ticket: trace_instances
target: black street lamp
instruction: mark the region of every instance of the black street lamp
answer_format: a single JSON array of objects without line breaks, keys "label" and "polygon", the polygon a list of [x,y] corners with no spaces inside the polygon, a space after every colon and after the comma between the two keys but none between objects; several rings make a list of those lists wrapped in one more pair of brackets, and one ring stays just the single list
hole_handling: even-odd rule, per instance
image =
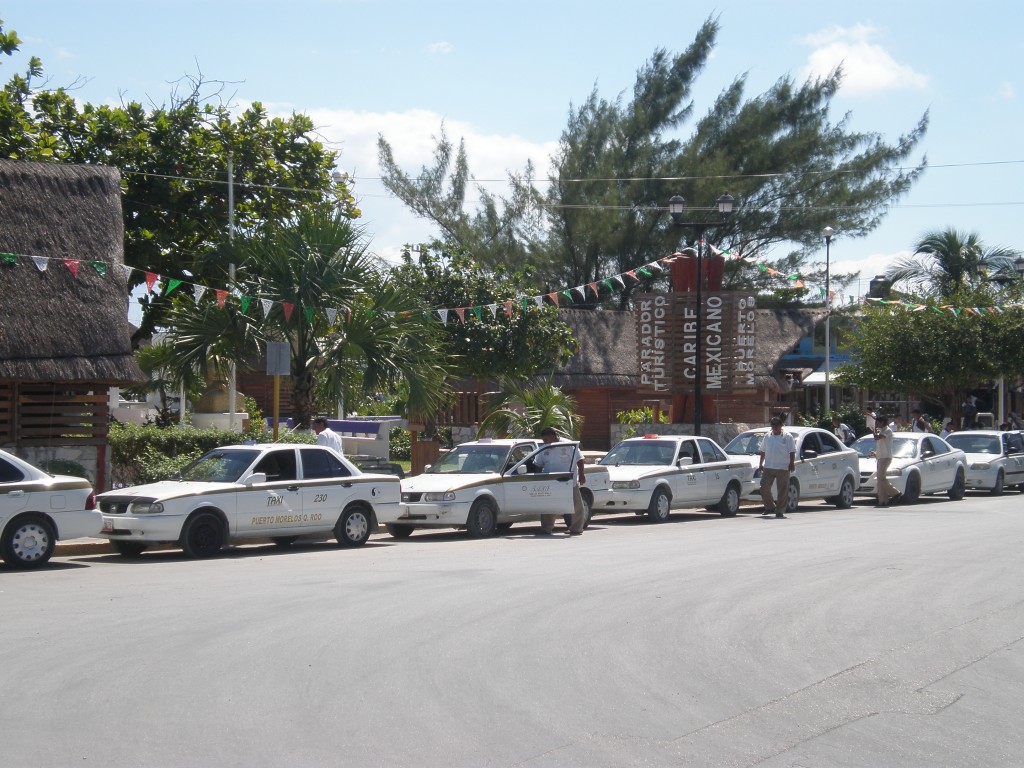
[{"label": "black street lamp", "polygon": [[717,203],[720,220],[716,222],[712,221],[702,221],[690,222],[682,220],[686,205],[685,200],[679,195],[674,195],[669,202],[669,211],[675,225],[682,227],[691,227],[695,229],[697,238],[696,337],[696,360],[694,382],[694,435],[701,435],[703,383],[703,302],[702,295],[703,271],[702,267],[703,255],[703,238],[705,230],[709,227],[722,225],[727,221],[733,210],[734,198],[726,192],[718,198]]},{"label": "black street lamp", "polygon": [[825,328],[825,415],[831,411],[830,390],[830,356],[831,351],[830,328],[831,302],[829,273],[830,243],[834,233],[833,227],[826,226],[823,231],[826,247],[825,294],[826,309]]}]

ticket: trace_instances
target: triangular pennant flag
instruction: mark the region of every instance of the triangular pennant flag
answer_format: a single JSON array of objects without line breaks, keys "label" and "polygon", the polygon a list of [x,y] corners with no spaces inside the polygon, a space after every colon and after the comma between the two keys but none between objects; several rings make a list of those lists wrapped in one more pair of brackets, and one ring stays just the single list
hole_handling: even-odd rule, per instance
[{"label": "triangular pennant flag", "polygon": [[16,263],[17,257],[14,253],[0,253],[0,259],[6,263],[12,265]]},{"label": "triangular pennant flag", "polygon": [[315,308],[311,307],[307,307],[304,311],[307,323],[308,324],[312,325],[314,316]]},{"label": "triangular pennant flag", "polygon": [[628,270],[625,274],[629,276],[635,280],[639,281],[639,279],[633,270]]},{"label": "triangular pennant flag", "polygon": [[207,289],[206,286],[196,284],[193,289],[195,303],[198,304]]},{"label": "triangular pennant flag", "polygon": [[565,290],[560,293],[567,298],[567,300],[571,303],[574,301],[571,290]]},{"label": "triangular pennant flag", "polygon": [[130,279],[133,269],[132,267],[126,264],[122,264],[121,267],[126,281]]},{"label": "triangular pennant flag", "polygon": [[437,311],[443,325],[447,325],[447,318],[449,310],[447,309],[439,309]]},{"label": "triangular pennant flag", "polygon": [[482,320],[482,306],[474,306],[470,308],[477,320]]},{"label": "triangular pennant flag", "polygon": [[107,266],[105,262],[96,260],[98,261],[91,261],[90,266],[103,278],[106,274]]},{"label": "triangular pennant flag", "polygon": [[246,315],[251,304],[253,300],[253,297],[247,296],[242,296],[240,302],[241,314]]},{"label": "triangular pennant flag", "polygon": [[33,261],[38,271],[43,272],[48,268],[49,259],[45,257],[36,256],[32,256]]},{"label": "triangular pennant flag", "polygon": [[460,321],[464,325],[465,323],[465,307],[455,308],[455,311]]},{"label": "triangular pennant flag", "polygon": [[285,320],[287,322],[289,321],[295,306],[294,303],[281,302],[284,314]]},{"label": "triangular pennant flag", "polygon": [[490,311],[492,315],[492,319],[496,319],[497,311],[497,304],[495,303],[487,305],[487,306]]},{"label": "triangular pennant flag", "polygon": [[218,307],[224,309],[228,292],[228,291],[224,289],[215,289],[216,299]]},{"label": "triangular pennant flag", "polygon": [[77,259],[70,259],[66,258],[62,261],[72,274],[72,275],[76,277],[78,276],[80,261]]},{"label": "triangular pennant flag", "polygon": [[544,297],[542,295],[538,295],[533,297],[534,303],[538,309],[542,308],[543,306]]},{"label": "triangular pennant flag", "polygon": [[[518,302],[521,308],[524,313],[529,310],[529,298],[524,297]],[[536,301],[536,296],[535,299]]]},{"label": "triangular pennant flag", "polygon": [[147,290],[151,293],[153,293],[153,289],[155,284],[159,277],[159,275],[155,273],[151,272],[145,272],[145,281],[147,286]]},{"label": "triangular pennant flag", "polygon": [[801,280],[797,279],[795,283],[793,285],[794,288],[801,289],[805,287],[804,282]]},{"label": "triangular pennant flag", "polygon": [[333,326],[337,315],[337,309],[333,308],[326,308],[325,313],[327,317],[329,325]]},{"label": "triangular pennant flag", "polygon": [[166,289],[164,295],[170,295],[177,287],[181,285],[183,281],[178,279],[170,278],[169,277]]},{"label": "triangular pennant flag", "polygon": [[509,301],[505,301],[504,305],[506,317],[510,318],[512,314],[512,310],[513,302]]},{"label": "triangular pennant flag", "polygon": [[606,286],[606,288],[610,291],[614,291],[613,285],[611,279],[607,278],[603,280],[602,279],[602,284]]},{"label": "triangular pennant flag", "polygon": [[637,272],[645,277],[649,277],[652,275],[649,271],[646,266],[640,268],[636,270]]},{"label": "triangular pennant flag", "polygon": [[612,280],[617,281],[621,288],[625,288],[625,282],[622,277],[621,275],[615,275],[612,279]]},{"label": "triangular pennant flag", "polygon": [[599,291],[595,282],[591,282],[588,287],[591,288],[594,294],[595,298],[599,298],[600,294],[599,295]]},{"label": "triangular pennant flag", "polygon": [[553,292],[546,295],[555,306],[559,306],[558,296],[558,292]]},{"label": "triangular pennant flag", "polygon": [[273,304],[272,300],[268,299],[260,299],[261,304],[265,317],[269,316]]}]

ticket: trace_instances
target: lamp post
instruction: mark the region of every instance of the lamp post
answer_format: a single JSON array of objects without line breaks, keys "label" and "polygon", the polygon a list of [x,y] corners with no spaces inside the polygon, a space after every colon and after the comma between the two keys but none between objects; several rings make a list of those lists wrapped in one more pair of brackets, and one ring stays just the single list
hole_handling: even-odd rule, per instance
[{"label": "lamp post", "polygon": [[721,221],[715,222],[702,221],[686,222],[682,219],[686,206],[685,200],[679,195],[674,195],[669,202],[669,211],[675,225],[682,227],[692,227],[696,230],[697,242],[696,327],[696,331],[694,389],[694,435],[701,435],[703,383],[703,303],[702,295],[703,283],[703,238],[705,230],[709,227],[723,224],[727,221],[733,210],[734,198],[726,192],[716,200]]},{"label": "lamp post", "polygon": [[830,388],[830,321],[831,307],[829,262],[830,258],[830,244],[834,231],[832,227],[826,227],[823,231],[826,247],[825,294],[826,309],[825,330],[825,391],[824,395],[826,416],[831,411]]}]

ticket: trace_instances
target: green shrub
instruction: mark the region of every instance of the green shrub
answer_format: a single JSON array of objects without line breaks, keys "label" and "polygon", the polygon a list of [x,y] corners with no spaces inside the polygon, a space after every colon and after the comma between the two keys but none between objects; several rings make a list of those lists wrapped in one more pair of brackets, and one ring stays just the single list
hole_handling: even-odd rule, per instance
[{"label": "green shrub", "polygon": [[46,472],[55,475],[62,475],[85,478],[91,480],[88,471],[80,464],[71,460],[61,459],[53,459],[45,463],[42,468]]},{"label": "green shrub", "polygon": [[401,427],[393,427],[389,433],[389,457],[391,461],[402,460],[408,461],[411,460],[411,435],[409,431]]}]

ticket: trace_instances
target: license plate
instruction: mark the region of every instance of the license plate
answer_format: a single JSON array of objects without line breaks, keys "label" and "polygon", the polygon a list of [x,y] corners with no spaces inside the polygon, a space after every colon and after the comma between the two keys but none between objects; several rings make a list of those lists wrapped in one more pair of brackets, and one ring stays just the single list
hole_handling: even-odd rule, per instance
[{"label": "license plate", "polygon": [[101,531],[107,533],[112,533],[114,530],[114,521],[109,518],[103,518],[103,522]]}]

